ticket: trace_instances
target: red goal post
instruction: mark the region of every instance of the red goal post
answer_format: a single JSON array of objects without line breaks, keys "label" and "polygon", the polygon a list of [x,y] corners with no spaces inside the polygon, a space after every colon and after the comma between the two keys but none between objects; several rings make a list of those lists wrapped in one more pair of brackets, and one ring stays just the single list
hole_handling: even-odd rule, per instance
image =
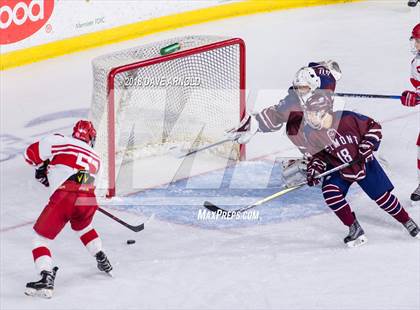
[{"label": "red goal post", "polygon": [[[117,81],[119,76],[128,72],[138,72],[144,68],[148,68],[162,64],[166,66],[172,62],[178,60],[198,59],[202,58],[206,61],[200,60],[200,68],[196,68],[194,63],[187,61],[184,65],[183,72],[190,70],[193,75],[197,73],[193,70],[202,71],[208,71],[218,79],[217,65],[221,71],[227,71],[219,76],[223,77],[231,72],[236,80],[234,84],[238,92],[238,103],[232,103],[238,105],[238,114],[235,121],[239,122],[244,116],[246,112],[245,93],[246,86],[245,75],[245,44],[243,40],[239,38],[229,38],[219,39],[215,37],[198,36],[200,37],[186,37],[191,41],[198,38],[206,43],[198,42],[197,44],[189,43],[192,47],[183,48],[185,38],[181,38],[164,41],[156,46],[160,48],[164,45],[173,42],[180,42],[181,50],[164,55],[155,55],[152,57],[133,62],[120,65],[110,68],[104,68],[108,71],[106,83],[106,107],[103,112],[106,113],[107,133],[107,147],[103,149],[107,154],[105,157],[106,162],[103,168],[107,169],[107,196],[112,197],[116,195],[116,180],[117,144],[116,140],[117,134],[116,129],[118,110],[117,104],[123,100],[116,98],[116,85],[122,81]],[[245,159],[245,144],[239,147],[239,154],[238,159]],[[94,83],[96,83],[97,76],[94,63]],[[215,107],[215,110],[223,110],[223,105],[220,104],[221,107]],[[212,53],[218,53],[224,56],[212,56]],[[94,102],[93,101],[92,110],[99,104]],[[217,112],[221,114],[215,117],[223,117],[223,112]],[[230,66],[228,69],[222,66]],[[94,85],[94,91],[98,84]],[[212,110],[207,114],[213,114]],[[104,60],[105,55],[100,58]],[[231,104],[231,102],[227,102],[226,105]],[[230,122],[229,125],[236,125]],[[239,55],[229,55],[237,53]],[[108,57],[113,57],[111,53]],[[231,56],[234,60],[229,60]],[[231,79],[226,81],[230,83]],[[191,69],[187,67],[191,65]],[[237,65],[231,63],[237,63]]]}]

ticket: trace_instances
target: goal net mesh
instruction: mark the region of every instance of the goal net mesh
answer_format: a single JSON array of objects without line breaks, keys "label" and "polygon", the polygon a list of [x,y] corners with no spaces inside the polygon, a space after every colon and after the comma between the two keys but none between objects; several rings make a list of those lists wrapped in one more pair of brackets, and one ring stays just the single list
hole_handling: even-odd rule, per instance
[{"label": "goal net mesh", "polygon": [[[240,44],[225,38],[210,36],[190,36],[162,41],[101,56],[93,60],[93,96],[90,116],[98,133],[95,148],[102,158],[102,165],[99,185],[103,190],[114,186],[112,178],[116,178],[116,185],[124,192],[130,192],[134,189],[123,189],[118,184],[123,177],[121,168],[134,161],[168,154],[174,146],[186,149],[199,147],[223,139],[225,130],[236,126],[241,116],[241,82],[242,77]],[[210,150],[214,155],[238,160],[241,152],[238,146],[232,143],[226,143]],[[180,49],[163,57],[160,53],[161,49],[178,42]],[[115,114],[111,120],[109,116],[111,108]],[[114,68],[119,70],[111,74]],[[116,174],[112,177],[112,169]]]}]

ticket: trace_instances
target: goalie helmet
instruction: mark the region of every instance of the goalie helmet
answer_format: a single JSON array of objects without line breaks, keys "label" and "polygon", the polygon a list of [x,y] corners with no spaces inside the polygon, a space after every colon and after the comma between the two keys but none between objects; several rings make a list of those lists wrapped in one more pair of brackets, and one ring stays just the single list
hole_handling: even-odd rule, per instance
[{"label": "goalie helmet", "polygon": [[305,104],[304,109],[304,114],[305,122],[311,127],[318,130],[323,129],[324,125],[327,115],[332,114],[333,110],[333,95],[332,91],[328,90],[324,90],[318,89],[309,97]]},{"label": "goalie helmet", "polygon": [[96,139],[96,131],[91,121],[85,120],[80,120],[74,125],[73,130],[72,137],[81,140],[85,142],[93,147]]},{"label": "goalie helmet", "polygon": [[321,83],[320,79],[312,68],[308,67],[302,67],[296,74],[293,82],[293,86],[295,90],[304,102],[311,96],[316,89],[320,87]]}]

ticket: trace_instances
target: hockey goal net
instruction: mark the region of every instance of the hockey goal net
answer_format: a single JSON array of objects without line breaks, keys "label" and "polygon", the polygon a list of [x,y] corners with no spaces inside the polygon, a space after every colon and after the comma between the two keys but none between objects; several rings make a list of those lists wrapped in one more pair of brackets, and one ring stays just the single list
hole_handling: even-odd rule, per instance
[{"label": "hockey goal net", "polygon": [[[224,138],[224,131],[235,126],[245,113],[245,47],[242,39],[210,36],[190,36],[166,40],[101,56],[93,60],[93,96],[91,108],[91,118],[98,132],[95,148],[101,156],[102,161],[101,174],[98,181],[98,188],[106,190],[108,196],[132,193],[157,184],[173,181],[181,161],[168,155],[171,147],[194,148],[218,141]],[[245,148],[234,143],[226,143],[207,152],[209,156],[221,158],[240,159],[245,156]],[[202,174],[203,166],[218,168],[207,163],[194,172]],[[134,182],[136,178],[146,182],[141,184]]]}]

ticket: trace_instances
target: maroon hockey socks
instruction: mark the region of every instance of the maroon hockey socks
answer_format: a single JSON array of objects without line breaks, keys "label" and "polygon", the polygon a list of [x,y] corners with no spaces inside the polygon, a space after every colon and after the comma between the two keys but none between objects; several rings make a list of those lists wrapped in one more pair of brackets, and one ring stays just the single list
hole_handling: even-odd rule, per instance
[{"label": "maroon hockey socks", "polygon": [[405,210],[401,205],[397,197],[396,197],[392,194],[390,192],[386,192],[386,193],[376,200],[376,202],[380,208],[387,212],[389,214],[393,217],[399,222],[403,224],[407,222],[410,218],[406,211]]},{"label": "maroon hockey socks", "polygon": [[351,226],[355,220],[350,207],[343,195],[339,187],[333,184],[329,184],[325,186],[324,185],[323,189],[323,195],[325,200],[327,204],[335,213],[343,223],[343,224],[347,226]]},{"label": "maroon hockey socks", "polygon": [[[349,226],[353,225],[354,219],[351,209],[348,203],[341,192],[338,186],[330,184],[323,187],[323,195],[325,200],[327,204],[335,213],[343,223],[344,225]],[[409,216],[398,200],[399,199],[389,192],[387,192],[376,200],[377,205],[393,217],[399,222],[403,224],[407,222],[410,218]]]}]

